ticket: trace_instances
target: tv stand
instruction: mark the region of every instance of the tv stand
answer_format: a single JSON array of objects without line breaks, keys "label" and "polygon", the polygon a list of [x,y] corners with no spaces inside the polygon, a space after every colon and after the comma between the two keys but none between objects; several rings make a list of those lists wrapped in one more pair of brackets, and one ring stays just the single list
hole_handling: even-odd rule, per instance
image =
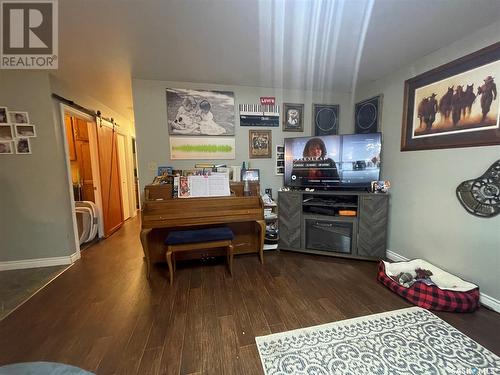
[{"label": "tv stand", "polygon": [[278,193],[278,203],[280,208],[279,223],[280,232],[279,249],[327,255],[372,260],[385,259],[386,255],[388,208],[389,195],[355,191],[283,191]]}]

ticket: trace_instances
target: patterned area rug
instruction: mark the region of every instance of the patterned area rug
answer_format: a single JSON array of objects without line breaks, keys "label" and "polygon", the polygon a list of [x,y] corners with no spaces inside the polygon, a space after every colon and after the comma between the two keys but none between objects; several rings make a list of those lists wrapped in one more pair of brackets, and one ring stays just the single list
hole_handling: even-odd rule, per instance
[{"label": "patterned area rug", "polygon": [[404,309],[352,319],[260,337],[255,337],[265,375],[286,374],[306,374],[310,375],[339,374],[500,374],[500,358],[427,310],[416,307]]}]

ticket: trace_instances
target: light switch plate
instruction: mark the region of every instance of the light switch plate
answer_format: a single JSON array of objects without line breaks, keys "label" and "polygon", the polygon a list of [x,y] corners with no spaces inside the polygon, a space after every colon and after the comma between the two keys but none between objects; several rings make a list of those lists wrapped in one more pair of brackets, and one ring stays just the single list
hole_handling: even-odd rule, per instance
[{"label": "light switch plate", "polygon": [[157,168],[158,166],[156,162],[148,162],[148,170],[153,171],[157,171]]}]

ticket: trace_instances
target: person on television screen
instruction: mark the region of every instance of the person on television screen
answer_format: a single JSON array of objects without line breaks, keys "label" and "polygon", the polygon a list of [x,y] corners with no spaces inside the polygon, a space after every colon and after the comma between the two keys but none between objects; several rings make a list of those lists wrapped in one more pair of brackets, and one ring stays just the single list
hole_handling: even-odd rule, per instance
[{"label": "person on television screen", "polygon": [[311,138],[306,144],[303,151],[303,158],[296,163],[295,162],[292,171],[292,175],[299,177],[313,180],[318,179],[334,179],[338,180],[339,176],[336,164],[334,160],[326,157],[327,153],[326,147],[323,141],[319,138]]}]

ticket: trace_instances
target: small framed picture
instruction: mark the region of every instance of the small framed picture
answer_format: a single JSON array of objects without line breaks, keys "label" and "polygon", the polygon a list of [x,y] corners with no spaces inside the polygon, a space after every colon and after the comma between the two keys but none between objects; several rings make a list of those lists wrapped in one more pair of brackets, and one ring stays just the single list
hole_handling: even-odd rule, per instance
[{"label": "small framed picture", "polygon": [[253,181],[253,182],[261,180],[260,179],[260,170],[258,169],[246,169],[241,171],[241,181]]},{"label": "small framed picture", "polygon": [[339,128],[339,105],[313,104],[312,113],[312,122],[315,136],[332,135],[337,135]]},{"label": "small framed picture", "polygon": [[0,154],[13,154],[13,142],[9,142],[1,141],[0,144]]},{"label": "small framed picture", "polygon": [[272,158],[272,134],[271,130],[249,130],[249,158]]},{"label": "small framed picture", "polygon": [[35,125],[15,125],[16,137],[36,137]]},{"label": "small framed picture", "polygon": [[11,125],[0,125],[0,141],[11,141],[14,139]]},{"label": "small framed picture", "polygon": [[28,112],[10,111],[8,113],[9,121],[10,123],[19,124],[29,124],[29,119]]},{"label": "small framed picture", "polygon": [[283,131],[298,132],[302,132],[304,127],[303,126],[303,120],[304,104],[283,103],[284,108],[283,113]]},{"label": "small framed picture", "polygon": [[157,175],[159,176],[168,175],[172,175],[173,171],[173,167],[167,166],[159,166],[158,169]]},{"label": "small framed picture", "polygon": [[0,124],[7,124],[8,122],[8,108],[6,107],[0,107]]},{"label": "small framed picture", "polygon": [[16,154],[31,154],[31,148],[29,138],[17,138],[15,142],[16,152]]},{"label": "small framed picture", "polygon": [[277,175],[281,175],[283,174],[284,166],[284,145],[277,145],[276,148],[276,166],[275,174]]}]

